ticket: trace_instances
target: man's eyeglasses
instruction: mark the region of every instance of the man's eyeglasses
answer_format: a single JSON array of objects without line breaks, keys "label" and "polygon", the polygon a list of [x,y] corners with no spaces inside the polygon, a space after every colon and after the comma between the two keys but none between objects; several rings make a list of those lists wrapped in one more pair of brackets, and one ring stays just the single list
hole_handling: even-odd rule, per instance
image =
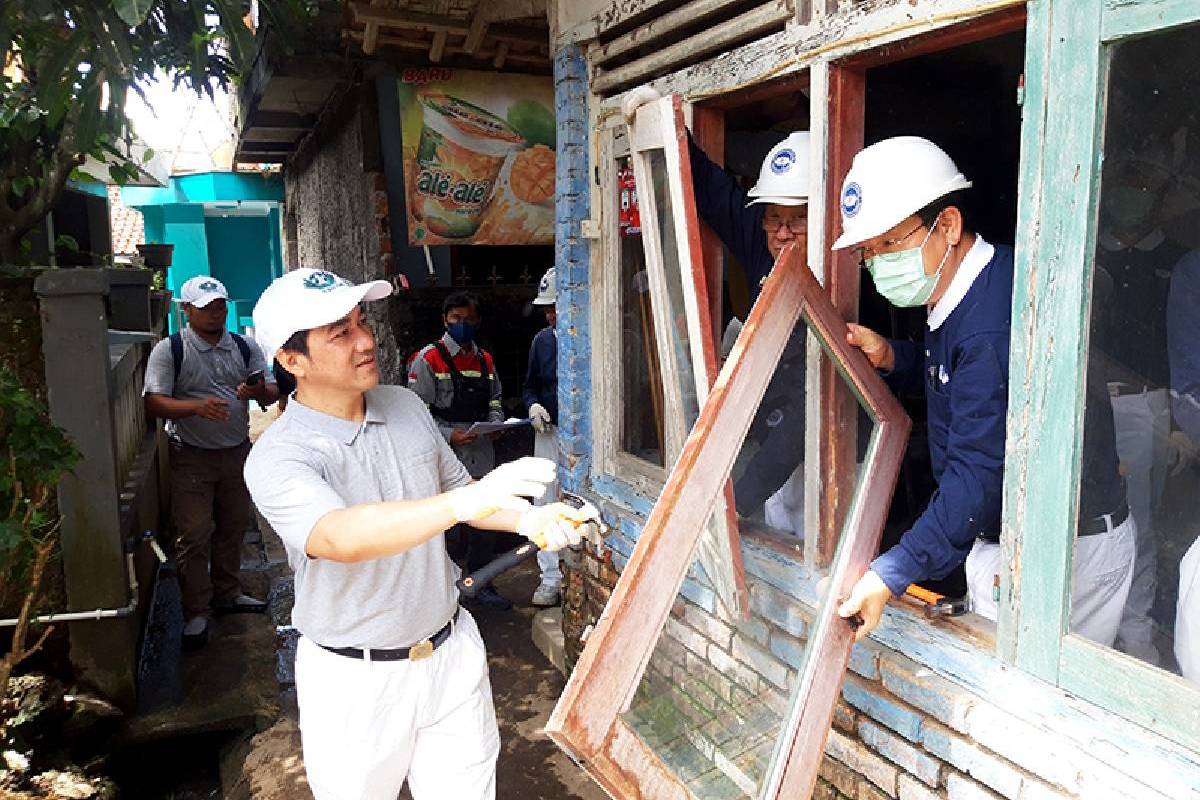
[{"label": "man's eyeglasses", "polygon": [[[901,244],[925,227],[924,223],[920,223],[906,234],[888,239],[883,240],[879,246],[879,250],[889,250]],[[866,259],[874,256],[877,252],[875,248],[859,247],[857,251],[858,258],[861,266],[865,266]]]},{"label": "man's eyeglasses", "polygon": [[786,226],[790,233],[795,236],[805,235],[807,233],[808,223],[806,217],[797,217],[786,221],[776,218],[765,217],[762,223],[763,231],[770,235],[776,234],[780,228]]}]

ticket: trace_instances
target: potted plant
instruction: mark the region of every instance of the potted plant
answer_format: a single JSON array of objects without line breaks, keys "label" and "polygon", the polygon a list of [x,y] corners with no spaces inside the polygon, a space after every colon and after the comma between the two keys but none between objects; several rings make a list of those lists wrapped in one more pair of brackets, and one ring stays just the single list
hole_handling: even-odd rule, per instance
[{"label": "potted plant", "polygon": [[164,270],[171,265],[174,244],[150,242],[136,245],[138,252],[143,258],[146,266],[152,269]]}]

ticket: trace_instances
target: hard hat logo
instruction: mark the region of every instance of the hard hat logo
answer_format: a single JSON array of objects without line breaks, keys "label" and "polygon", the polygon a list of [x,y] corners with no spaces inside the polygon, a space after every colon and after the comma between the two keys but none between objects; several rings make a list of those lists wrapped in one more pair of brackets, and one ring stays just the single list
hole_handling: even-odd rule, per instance
[{"label": "hard hat logo", "polygon": [[810,133],[802,131],[794,132],[773,147],[762,161],[758,181],[747,193],[749,200],[747,205],[762,204],[797,206],[805,204],[808,198]]},{"label": "hard hat logo", "polygon": [[796,156],[793,150],[785,148],[777,152],[771,160],[770,165],[771,170],[777,175],[782,175],[791,169],[796,160]]},{"label": "hard hat logo", "polygon": [[860,185],[855,182],[850,182],[844,187],[842,198],[842,212],[845,217],[854,217],[858,212],[862,205],[862,191]]}]

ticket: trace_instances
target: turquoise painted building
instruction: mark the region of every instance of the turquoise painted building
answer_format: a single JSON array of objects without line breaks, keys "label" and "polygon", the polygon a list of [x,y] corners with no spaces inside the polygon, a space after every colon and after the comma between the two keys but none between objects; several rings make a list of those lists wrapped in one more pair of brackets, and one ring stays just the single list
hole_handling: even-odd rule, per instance
[{"label": "turquoise painted building", "polygon": [[[225,283],[230,295],[228,329],[239,332],[250,326],[253,306],[266,286],[283,272],[280,207],[283,196],[283,182],[278,176],[221,172],[211,172],[171,177],[166,187],[123,187],[121,201],[143,213],[146,242],[174,244],[173,260],[166,277],[166,287],[176,294],[185,281],[198,275],[210,275]],[[171,317],[171,331],[178,330],[179,316]]]}]

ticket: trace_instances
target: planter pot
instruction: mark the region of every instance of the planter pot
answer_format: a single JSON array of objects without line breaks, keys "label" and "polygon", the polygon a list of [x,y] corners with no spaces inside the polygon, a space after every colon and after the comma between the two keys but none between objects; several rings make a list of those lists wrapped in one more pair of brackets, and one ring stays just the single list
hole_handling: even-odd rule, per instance
[{"label": "planter pot", "polygon": [[163,324],[165,318],[170,309],[172,293],[170,290],[152,290],[150,293],[150,308],[151,330],[159,330]]},{"label": "planter pot", "polygon": [[146,269],[107,268],[105,271],[108,278],[109,290],[108,301],[109,327],[118,330],[149,331],[153,329],[153,318],[151,314],[150,295],[153,271]]},{"label": "planter pot", "polygon": [[138,244],[136,246],[139,253],[143,258],[147,267],[154,269],[167,269],[171,264],[174,244]]}]

